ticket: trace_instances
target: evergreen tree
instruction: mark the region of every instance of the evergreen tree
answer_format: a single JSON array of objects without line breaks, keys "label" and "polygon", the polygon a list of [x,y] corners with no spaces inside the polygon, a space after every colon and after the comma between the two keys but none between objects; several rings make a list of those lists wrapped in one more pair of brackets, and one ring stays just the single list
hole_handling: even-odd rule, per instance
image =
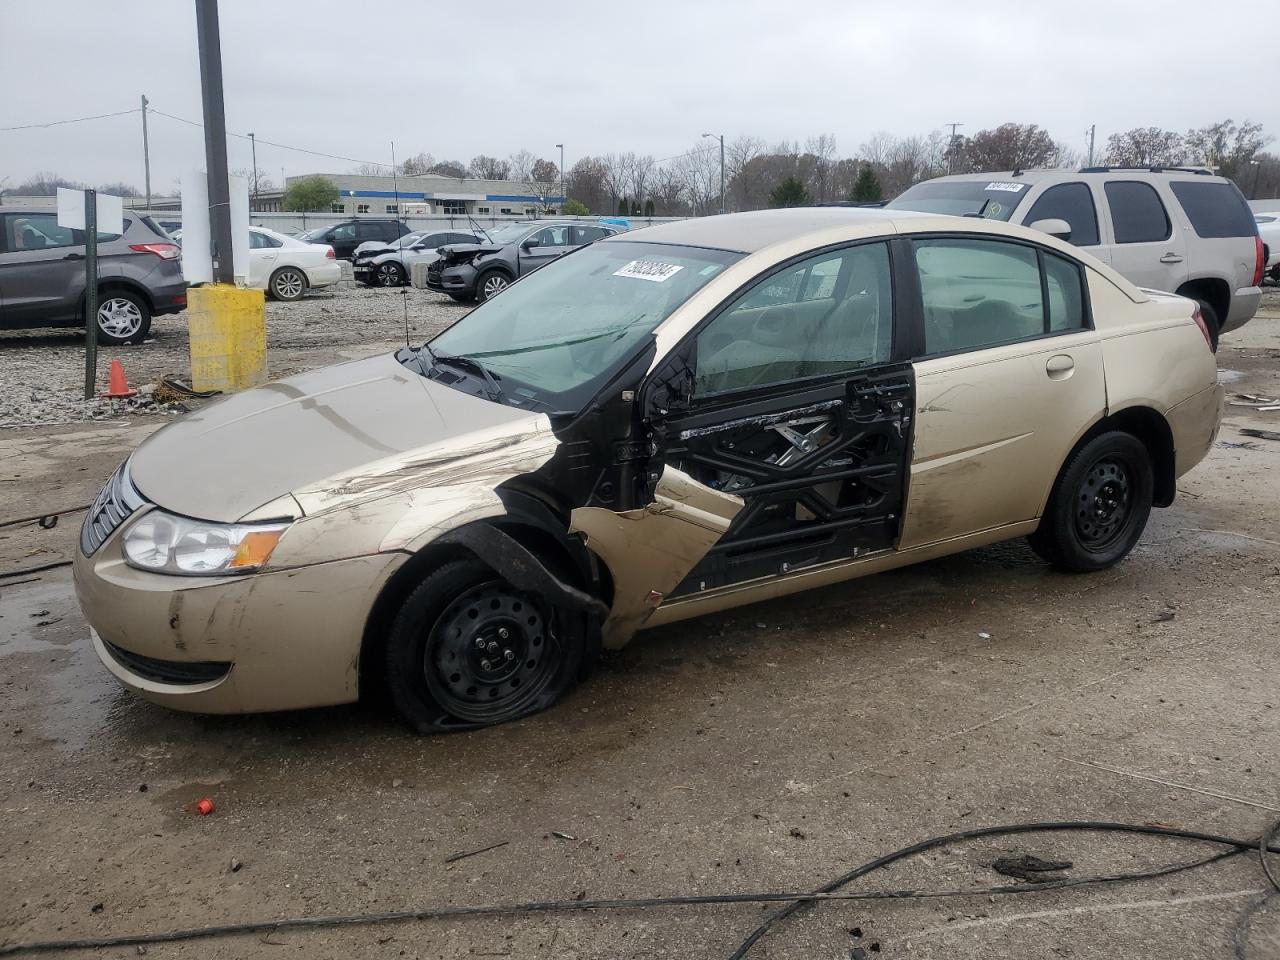
[{"label": "evergreen tree", "polygon": [[617,215],[621,217],[627,217],[630,213],[630,206],[627,198],[624,196],[619,199],[617,211]]},{"label": "evergreen tree", "polygon": [[862,167],[856,179],[849,196],[850,201],[866,203],[877,202],[883,200],[883,193],[879,180],[871,166],[867,164]]},{"label": "evergreen tree", "polygon": [[652,199],[645,200],[644,209],[644,216],[649,217],[655,216],[655,205]]},{"label": "evergreen tree", "polygon": [[811,204],[811,199],[802,182],[794,176],[788,176],[772,191],[769,197],[769,204],[770,208],[794,207],[807,206]]}]

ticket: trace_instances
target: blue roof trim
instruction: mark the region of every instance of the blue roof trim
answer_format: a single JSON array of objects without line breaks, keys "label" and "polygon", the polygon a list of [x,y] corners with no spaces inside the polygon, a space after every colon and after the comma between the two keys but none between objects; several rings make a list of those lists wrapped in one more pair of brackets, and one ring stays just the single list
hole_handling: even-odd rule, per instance
[{"label": "blue roof trim", "polygon": [[[529,202],[533,203],[542,202],[540,197],[529,195],[486,195],[486,201],[507,202]],[[563,202],[564,197],[545,197],[546,203],[559,203]]]}]

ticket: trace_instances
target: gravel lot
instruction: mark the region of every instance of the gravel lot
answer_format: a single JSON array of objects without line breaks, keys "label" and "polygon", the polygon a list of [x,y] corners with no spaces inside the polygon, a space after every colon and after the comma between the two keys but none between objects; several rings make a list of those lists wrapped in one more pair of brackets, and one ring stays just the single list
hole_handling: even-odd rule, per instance
[{"label": "gravel lot", "polygon": [[[418,343],[449,325],[469,308],[426,290],[369,288],[346,281],[293,303],[266,302],[269,374],[274,380],[325,364],[379,353],[405,341],[405,307],[407,303],[410,340]],[[0,362],[4,363],[6,388],[0,398],[0,427],[63,424],[147,414],[164,416],[182,411],[153,404],[145,396],[129,401],[83,400],[84,334],[76,330],[0,332]],[[155,319],[149,342],[136,346],[99,348],[99,390],[105,390],[110,360],[121,359],[131,386],[144,391],[168,374],[188,382],[190,371],[186,312]]]}]

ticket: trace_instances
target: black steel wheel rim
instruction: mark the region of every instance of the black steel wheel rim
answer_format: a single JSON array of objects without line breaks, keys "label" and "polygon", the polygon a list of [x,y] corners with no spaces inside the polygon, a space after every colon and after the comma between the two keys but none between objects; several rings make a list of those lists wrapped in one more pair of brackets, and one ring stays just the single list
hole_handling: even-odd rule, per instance
[{"label": "black steel wheel rim", "polygon": [[481,724],[500,722],[518,716],[544,691],[554,675],[559,651],[544,613],[530,596],[500,582],[492,582],[472,588],[449,604],[431,629],[424,653],[424,672],[428,689],[439,705],[460,720]]},{"label": "black steel wheel rim", "polygon": [[1092,551],[1101,551],[1111,546],[1123,535],[1132,512],[1133,488],[1133,475],[1129,464],[1121,458],[1110,456],[1099,459],[1090,466],[1079,486],[1076,496],[1074,518],[1076,531],[1082,545]]}]

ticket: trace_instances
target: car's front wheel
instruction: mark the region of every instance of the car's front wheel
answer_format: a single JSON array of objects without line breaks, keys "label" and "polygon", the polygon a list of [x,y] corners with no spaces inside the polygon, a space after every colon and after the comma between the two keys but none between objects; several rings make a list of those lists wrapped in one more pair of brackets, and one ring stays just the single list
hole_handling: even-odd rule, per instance
[{"label": "car's front wheel", "polygon": [[405,283],[405,272],[401,265],[395,262],[386,262],[376,267],[376,281],[378,285],[386,287],[401,286]]},{"label": "car's front wheel", "polygon": [[1035,552],[1058,568],[1075,572],[1089,572],[1109,568],[1124,558],[1135,546],[1145,528],[1153,504],[1154,478],[1148,450],[1139,439],[1120,430],[1099,434],[1075,451],[1059,474],[1038,529],[1028,538]]},{"label": "car's front wheel", "polygon": [[394,709],[409,726],[420,733],[473,728],[506,722],[548,708],[583,675],[587,644],[582,616],[555,608],[544,598],[519,590],[477,560],[459,560],[446,563],[429,575],[406,599],[393,623],[386,648],[387,686]]},{"label": "car's front wheel", "polygon": [[131,291],[119,290],[107,290],[99,294],[96,318],[98,343],[118,345],[130,342],[137,344],[146,338],[151,323],[151,311],[145,300],[139,295]]},{"label": "car's front wheel", "polygon": [[269,291],[274,299],[287,302],[300,300],[305,294],[307,287],[307,278],[303,271],[294,267],[282,267],[273,273],[268,286]]},{"label": "car's front wheel", "polygon": [[510,285],[510,281],[506,274],[499,270],[493,269],[483,273],[477,278],[476,287],[476,299],[482,302],[496,295]]}]

